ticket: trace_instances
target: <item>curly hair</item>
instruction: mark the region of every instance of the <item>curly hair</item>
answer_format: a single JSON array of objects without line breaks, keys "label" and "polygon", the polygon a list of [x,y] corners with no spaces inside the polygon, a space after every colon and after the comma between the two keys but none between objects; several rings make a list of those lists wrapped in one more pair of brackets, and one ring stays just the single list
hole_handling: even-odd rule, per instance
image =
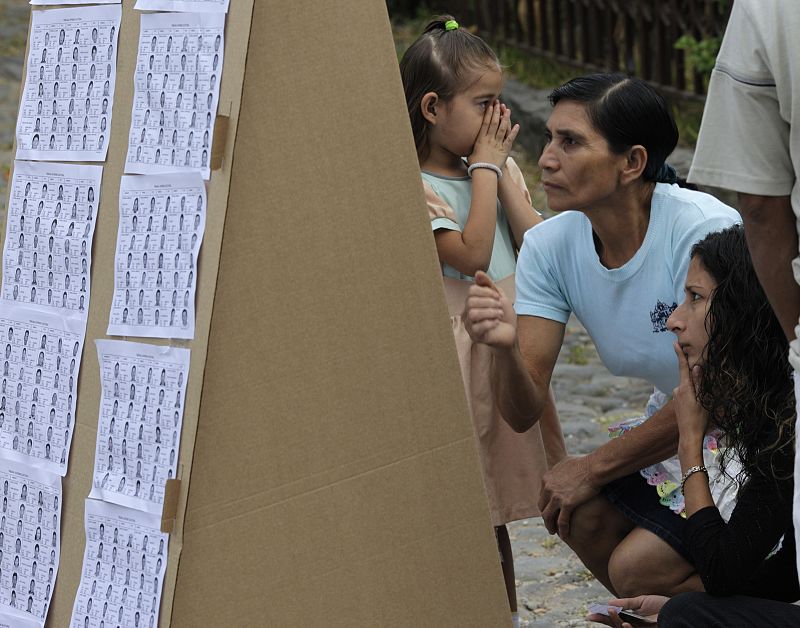
[{"label": "curly hair", "polygon": [[787,340],[758,280],[748,250],[742,225],[737,225],[708,235],[692,248],[691,257],[697,259],[716,282],[705,323],[709,338],[697,391],[698,402],[708,411],[711,423],[725,433],[726,450],[721,459],[722,468],[736,454],[743,466],[741,481],[757,475],[777,479],[789,479],[793,471],[795,406]]}]

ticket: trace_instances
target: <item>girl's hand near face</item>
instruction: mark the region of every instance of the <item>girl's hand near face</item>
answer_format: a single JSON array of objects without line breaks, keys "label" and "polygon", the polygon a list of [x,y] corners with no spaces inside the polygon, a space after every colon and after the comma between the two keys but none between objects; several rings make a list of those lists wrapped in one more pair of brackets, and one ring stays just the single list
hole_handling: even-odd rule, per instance
[{"label": "girl's hand near face", "polygon": [[502,169],[505,165],[508,156],[514,141],[519,131],[519,125],[511,126],[510,117],[510,110],[499,102],[495,101],[492,105],[487,105],[480,130],[477,137],[471,154],[468,158],[468,164],[483,162],[494,164]]},{"label": "girl's hand near face", "polygon": [[680,379],[678,387],[673,390],[673,398],[676,416],[680,434],[680,442],[688,444],[701,443],[707,430],[709,420],[707,411],[698,403],[696,390],[701,374],[701,367],[696,365],[690,369],[687,358],[677,341],[673,345],[678,361]]}]

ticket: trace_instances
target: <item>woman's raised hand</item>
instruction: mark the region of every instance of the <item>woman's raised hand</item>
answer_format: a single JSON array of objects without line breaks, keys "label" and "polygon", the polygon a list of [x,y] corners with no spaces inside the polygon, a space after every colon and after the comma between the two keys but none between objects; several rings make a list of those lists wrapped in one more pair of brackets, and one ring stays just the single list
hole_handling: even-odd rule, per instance
[{"label": "woman's raised hand", "polygon": [[506,296],[483,271],[478,271],[475,275],[475,280],[469,291],[462,317],[466,328],[473,341],[496,347],[512,348],[516,341],[516,315],[510,301]]},{"label": "woman's raised hand", "polygon": [[690,369],[687,358],[677,341],[673,345],[678,361],[680,379],[678,387],[673,390],[673,398],[676,416],[681,438],[702,439],[706,432],[708,424],[708,413],[699,403],[697,399],[697,387],[700,379],[701,369],[700,365],[695,365]]},{"label": "woman's raised hand", "polygon": [[519,124],[511,125],[511,110],[498,101],[486,108],[480,130],[478,134],[471,154],[468,158],[468,163],[472,164],[481,162],[494,164],[502,169],[505,165],[508,156],[514,141],[519,131]]}]

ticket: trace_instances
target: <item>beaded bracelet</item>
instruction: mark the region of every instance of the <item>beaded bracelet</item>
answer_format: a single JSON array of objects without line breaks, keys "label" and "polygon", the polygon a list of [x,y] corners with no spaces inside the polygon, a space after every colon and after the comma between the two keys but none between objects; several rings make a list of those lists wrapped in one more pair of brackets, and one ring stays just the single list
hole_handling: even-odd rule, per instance
[{"label": "beaded bracelet", "polygon": [[468,168],[468,175],[472,176],[473,171],[476,169],[488,169],[494,171],[499,180],[503,176],[501,168],[494,164],[486,162],[477,162],[472,164]]},{"label": "beaded bracelet", "polygon": [[683,474],[681,481],[681,491],[683,494],[685,482],[694,474],[700,472],[705,473],[708,477],[708,471],[706,467],[702,465],[698,465],[690,468]]}]

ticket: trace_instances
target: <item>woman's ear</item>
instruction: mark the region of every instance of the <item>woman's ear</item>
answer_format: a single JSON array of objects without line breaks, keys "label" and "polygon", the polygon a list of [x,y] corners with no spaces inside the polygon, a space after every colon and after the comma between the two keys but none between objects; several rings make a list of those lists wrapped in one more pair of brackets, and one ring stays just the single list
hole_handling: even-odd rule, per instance
[{"label": "woman's ear", "polygon": [[422,115],[427,122],[431,124],[435,124],[437,119],[437,107],[439,104],[439,96],[434,92],[428,92],[421,98],[420,106]]},{"label": "woman's ear", "polygon": [[641,145],[635,145],[629,149],[626,160],[621,173],[621,183],[628,184],[640,178],[647,164],[648,156],[646,148]]}]

